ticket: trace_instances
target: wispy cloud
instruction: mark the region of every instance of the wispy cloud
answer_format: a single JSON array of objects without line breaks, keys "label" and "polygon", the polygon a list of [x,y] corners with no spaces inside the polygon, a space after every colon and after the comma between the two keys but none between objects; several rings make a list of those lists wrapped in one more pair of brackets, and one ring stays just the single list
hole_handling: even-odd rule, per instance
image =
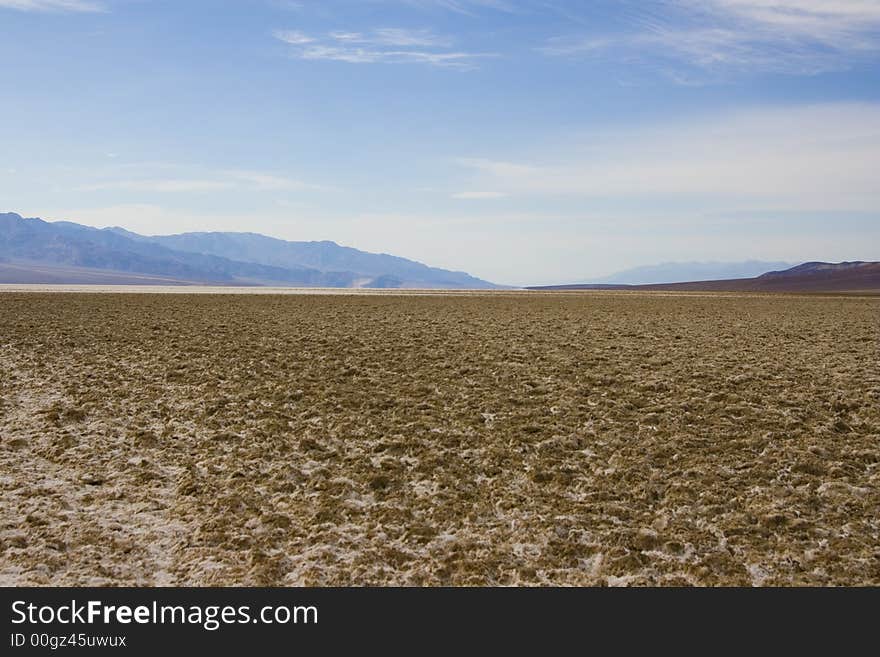
[{"label": "wispy cloud", "polygon": [[376,46],[403,47],[449,47],[453,41],[449,38],[436,35],[429,30],[425,29],[378,28],[368,33],[335,31],[329,34],[330,38],[346,43]]},{"label": "wispy cloud", "polygon": [[106,11],[106,7],[102,3],[85,0],[0,0],[0,9],[4,8],[25,11],[38,11],[49,12],[53,11],[70,12],[99,12]]},{"label": "wispy cloud", "polygon": [[255,192],[317,190],[320,186],[304,182],[300,180],[280,175],[258,171],[242,170],[211,171],[209,176],[193,177],[183,175],[158,177],[153,176],[119,179],[107,179],[92,183],[77,186],[74,191],[117,191],[159,193],[190,193],[232,191],[251,191]]},{"label": "wispy cloud", "polygon": [[451,196],[453,199],[464,200],[491,200],[504,198],[508,196],[506,193],[494,191],[465,191],[452,194]]},{"label": "wispy cloud", "polygon": [[316,41],[316,39],[307,35],[302,32],[294,30],[278,30],[273,33],[276,38],[291,45],[302,45],[312,43]]},{"label": "wispy cloud", "polygon": [[756,109],[698,121],[570,139],[568,145],[555,148],[524,163],[495,159],[461,159],[459,164],[473,171],[472,187],[493,189],[515,196],[570,196],[598,199],[643,199],[698,201],[706,208],[756,206],[798,211],[876,211],[880,204],[880,189],[876,184],[876,171],[880,170],[880,104],[825,104],[812,106]]},{"label": "wispy cloud", "polygon": [[536,166],[482,158],[458,158],[457,163],[462,166],[480,171],[503,178],[509,178],[526,177],[542,173],[542,169]]},{"label": "wispy cloud", "polygon": [[[717,73],[734,71],[812,74],[845,69],[880,53],[880,3],[873,0],[697,0],[667,0],[665,5],[675,20],[667,20],[651,17],[638,21],[638,30],[614,34],[554,37],[539,49],[547,55],[605,57],[630,62],[642,62],[666,71],[672,65],[686,65]],[[676,74],[682,79],[693,81],[692,77]]]},{"label": "wispy cloud", "polygon": [[515,11],[516,9],[513,3],[507,0],[402,0],[403,3],[412,6],[423,8],[437,8],[467,15],[473,15],[482,9],[490,9],[511,12]]},{"label": "wispy cloud", "polygon": [[319,35],[312,35],[294,30],[278,30],[273,33],[275,38],[293,47],[294,55],[301,59],[337,61],[355,64],[378,63],[420,63],[435,66],[469,69],[474,68],[476,59],[496,56],[492,53],[478,53],[452,50],[452,39],[437,35],[425,29],[378,28],[367,32],[335,31]]},{"label": "wispy cloud", "polygon": [[304,3],[298,0],[269,0],[269,3],[273,6],[277,8],[285,10],[299,11],[305,8]]},{"label": "wispy cloud", "polygon": [[315,190],[326,189],[322,186],[282,175],[250,170],[230,170],[222,173],[228,178],[241,186],[248,186],[258,191],[282,191]]},{"label": "wispy cloud", "polygon": [[684,4],[703,8],[714,12],[738,15],[751,21],[789,33],[800,33],[822,41],[837,41],[843,36],[868,29],[872,23],[877,27],[880,20],[880,3],[875,0],[713,0],[697,2],[693,0],[681,0]]},{"label": "wispy cloud", "polygon": [[229,188],[230,184],[222,181],[203,179],[134,179],[130,180],[115,180],[77,186],[74,191],[102,191],[111,190],[164,193],[189,192],[198,192],[215,191]]}]

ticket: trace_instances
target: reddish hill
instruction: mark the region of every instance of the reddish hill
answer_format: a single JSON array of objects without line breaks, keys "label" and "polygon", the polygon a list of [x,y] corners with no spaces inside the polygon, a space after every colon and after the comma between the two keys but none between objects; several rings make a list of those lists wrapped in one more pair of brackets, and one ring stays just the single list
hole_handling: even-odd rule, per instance
[{"label": "reddish hill", "polygon": [[809,262],[786,270],[769,272],[755,278],[640,285],[570,285],[535,287],[528,289],[545,290],[609,289],[626,290],[708,291],[755,292],[880,292],[880,262],[858,262],[837,263]]}]

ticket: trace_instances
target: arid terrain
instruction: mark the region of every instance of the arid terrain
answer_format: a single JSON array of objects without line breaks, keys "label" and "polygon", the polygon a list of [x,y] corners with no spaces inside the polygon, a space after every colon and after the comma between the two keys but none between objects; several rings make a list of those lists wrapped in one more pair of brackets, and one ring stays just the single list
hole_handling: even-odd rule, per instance
[{"label": "arid terrain", "polygon": [[677,291],[761,293],[850,293],[863,296],[870,295],[880,295],[880,262],[853,261],[836,263],[808,262],[779,271],[770,271],[752,278],[644,284],[637,285],[601,284],[597,285],[587,284],[539,286],[528,289],[545,291],[582,290]]},{"label": "arid terrain", "polygon": [[22,585],[880,585],[880,298],[859,297],[609,292],[559,293],[502,292],[452,295],[94,294],[0,292],[0,584]]}]

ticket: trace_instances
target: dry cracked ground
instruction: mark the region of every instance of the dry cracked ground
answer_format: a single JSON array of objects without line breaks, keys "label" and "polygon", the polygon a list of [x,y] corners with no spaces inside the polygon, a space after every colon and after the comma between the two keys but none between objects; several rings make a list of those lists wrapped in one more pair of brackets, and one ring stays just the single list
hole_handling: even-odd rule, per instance
[{"label": "dry cracked ground", "polygon": [[25,585],[879,585],[880,575],[880,298],[607,293],[508,293],[419,296],[51,294],[9,292],[0,296],[0,584]]}]

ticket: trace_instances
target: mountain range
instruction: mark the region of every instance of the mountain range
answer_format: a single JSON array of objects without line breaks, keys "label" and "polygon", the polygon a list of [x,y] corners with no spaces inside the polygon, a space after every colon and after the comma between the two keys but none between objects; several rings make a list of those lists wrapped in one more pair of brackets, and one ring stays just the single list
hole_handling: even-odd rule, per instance
[{"label": "mountain range", "polygon": [[773,261],[769,262],[765,261],[750,260],[741,262],[671,262],[637,267],[618,272],[609,276],[591,281],[595,284],[639,285],[693,281],[720,280],[736,279],[756,277],[766,272],[791,268],[796,263]]},{"label": "mountain range", "polygon": [[838,263],[808,262],[782,270],[766,272],[758,276],[748,278],[665,283],[640,285],[594,284],[581,284],[534,287],[528,289],[543,290],[587,290],[591,289],[636,290],[760,292],[880,292],[880,262],[855,261]]},{"label": "mountain range", "polygon": [[0,283],[133,284],[193,284],[313,287],[477,289],[490,289],[501,287],[463,272],[440,269],[393,255],[369,253],[327,241],[300,242],[277,239],[254,233],[224,232],[206,232],[161,236],[145,236],[117,227],[99,229],[65,221],[49,222],[12,213],[0,213]]},{"label": "mountain range", "polygon": [[[441,269],[396,256],[366,252],[327,241],[287,241],[249,232],[196,232],[159,236],[144,236],[119,227],[99,229],[65,221],[49,222],[12,213],[0,213],[0,283],[211,285],[309,287],[465,289],[494,289],[502,287],[462,272]],[[806,263],[792,267],[785,263],[749,261],[738,263],[670,263],[634,268],[590,284],[531,287],[527,289],[603,289],[801,292],[880,291],[880,262]]]}]

